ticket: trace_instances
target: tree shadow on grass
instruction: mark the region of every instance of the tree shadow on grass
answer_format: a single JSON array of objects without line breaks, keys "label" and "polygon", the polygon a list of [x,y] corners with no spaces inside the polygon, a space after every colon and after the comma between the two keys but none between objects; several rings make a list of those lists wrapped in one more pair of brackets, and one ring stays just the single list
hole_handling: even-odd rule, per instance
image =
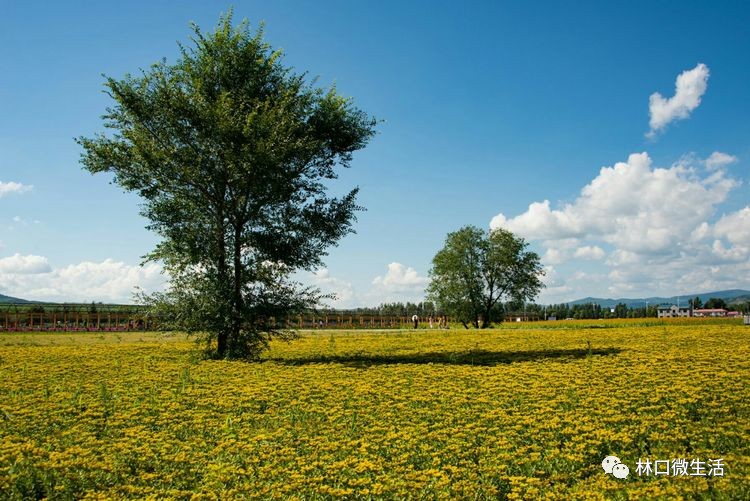
[{"label": "tree shadow on grass", "polygon": [[375,354],[357,353],[338,355],[330,355],[322,354],[310,357],[296,358],[269,358],[265,360],[286,365],[300,365],[326,363],[335,363],[353,367],[365,368],[376,365],[403,364],[435,364],[458,365],[491,366],[521,362],[531,362],[552,359],[563,361],[585,358],[591,356],[609,356],[618,354],[623,350],[610,347],[594,349],[567,349],[520,351],[500,351],[472,350],[461,352],[436,352],[388,355],[384,354]]}]

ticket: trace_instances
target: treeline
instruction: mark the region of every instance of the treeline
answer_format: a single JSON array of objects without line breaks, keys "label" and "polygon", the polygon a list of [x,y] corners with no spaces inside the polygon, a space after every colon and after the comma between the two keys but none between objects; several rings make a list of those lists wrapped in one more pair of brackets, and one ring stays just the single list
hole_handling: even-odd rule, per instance
[{"label": "treeline", "polygon": [[361,315],[399,317],[416,315],[423,317],[442,315],[444,313],[436,309],[434,303],[427,301],[416,303],[408,302],[404,303],[400,302],[387,303],[383,303],[377,307],[363,307],[359,308],[342,310],[338,309],[329,309],[317,310],[317,313],[330,314]]},{"label": "treeline", "polygon": [[[604,308],[596,304],[570,305],[564,304],[550,305],[528,304],[510,302],[497,304],[492,311],[491,322],[500,322],[507,318],[523,317],[538,320],[553,317],[560,319],[570,318],[583,319],[657,317],[656,305],[645,308],[629,308],[623,303],[614,308],[614,312],[609,308]],[[417,315],[421,317],[437,316],[445,314],[429,301],[416,303],[408,302],[404,303],[400,302],[384,303],[377,307],[371,307],[341,310],[318,310],[318,313],[329,314],[368,315],[394,316],[399,317]]]},{"label": "treeline", "polygon": [[[658,317],[656,304],[640,307],[630,307],[624,303],[620,303],[613,307],[605,307],[595,303],[579,304],[570,305],[566,303],[547,305],[508,302],[499,304],[492,310],[491,322],[500,322],[506,319],[520,317],[530,319],[541,320],[553,317],[559,320],[568,318],[579,319],[636,318]],[[433,302],[425,301],[417,303],[407,302],[384,303],[377,307],[360,308],[345,310],[318,310],[318,313],[362,315],[374,315],[404,317],[416,314],[423,317],[444,315]],[[728,308],[747,313],[750,309],[750,303],[746,303],[727,305],[723,300],[712,298],[703,303],[698,298],[690,300],[685,303],[695,309],[702,308]]]},{"label": "treeline", "polygon": [[571,305],[563,303],[544,306],[534,304],[526,307],[527,309],[541,314],[547,318],[554,317],[559,320],[568,318],[579,319],[633,318],[657,317],[657,305],[650,305],[642,307],[630,308],[624,303],[620,303],[613,307],[604,307],[596,303],[580,304]]}]

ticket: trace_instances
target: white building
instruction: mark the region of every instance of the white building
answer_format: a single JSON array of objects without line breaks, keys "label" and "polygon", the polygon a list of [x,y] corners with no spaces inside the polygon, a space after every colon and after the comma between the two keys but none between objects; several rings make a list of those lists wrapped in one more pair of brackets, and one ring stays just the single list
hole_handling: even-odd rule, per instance
[{"label": "white building", "polygon": [[674,305],[668,306],[661,305],[657,308],[657,312],[658,318],[679,317],[691,317],[691,309],[688,307],[683,307]]}]

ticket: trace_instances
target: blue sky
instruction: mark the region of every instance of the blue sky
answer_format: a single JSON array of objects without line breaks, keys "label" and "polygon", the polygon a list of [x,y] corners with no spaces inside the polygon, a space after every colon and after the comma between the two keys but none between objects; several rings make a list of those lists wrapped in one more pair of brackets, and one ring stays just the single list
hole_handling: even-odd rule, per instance
[{"label": "blue sky", "polygon": [[[431,260],[448,233],[466,224],[504,226],[527,238],[547,266],[547,287],[539,301],[556,302],[587,296],[625,297],[678,294],[750,286],[750,198],[748,190],[750,46],[750,7],[740,2],[630,2],[615,6],[594,2],[260,2],[235,2],[235,20],[265,21],[267,41],[285,51],[285,63],[354,98],[357,105],[382,120],[377,136],[333,187],[340,190],[357,185],[365,211],[359,215],[356,230],[331,251],[324,270],[300,274],[301,280],[338,293],[342,307],[421,298]],[[138,213],[138,198],[81,169],[75,137],[102,131],[100,116],[110,101],[102,92],[103,73],[117,78],[164,58],[175,61],[178,41],[188,41],[190,20],[208,31],[231,4],[222,2],[91,2],[52,3],[5,2],[0,26],[0,293],[32,299],[127,302],[135,284],[152,291],[164,282],[157,264],[140,267],[140,257],[157,243]]]}]

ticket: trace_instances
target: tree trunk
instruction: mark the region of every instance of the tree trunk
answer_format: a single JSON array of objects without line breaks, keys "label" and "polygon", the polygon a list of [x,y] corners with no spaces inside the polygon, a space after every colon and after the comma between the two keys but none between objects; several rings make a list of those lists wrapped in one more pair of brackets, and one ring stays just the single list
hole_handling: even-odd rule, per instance
[{"label": "tree trunk", "polygon": [[227,330],[223,329],[218,332],[217,339],[218,342],[217,351],[218,358],[224,358],[226,354],[227,348],[227,342],[228,334]]},{"label": "tree trunk", "polygon": [[466,329],[467,329],[468,331],[469,327],[466,322],[467,321],[461,320],[461,322],[465,328]]},{"label": "tree trunk", "polygon": [[231,332],[234,339],[239,339],[242,322],[243,300],[242,293],[242,256],[241,235],[242,229],[240,225],[236,222],[234,230],[233,267],[234,267],[233,286],[233,304]]},{"label": "tree trunk", "polygon": [[[215,244],[217,245],[217,256],[216,260],[218,277],[220,282],[221,294],[225,293],[225,287],[228,286],[228,274],[226,244],[224,237],[224,212],[220,209],[217,215],[217,225],[215,238],[216,238]],[[227,352],[230,335],[230,330],[227,328],[221,328],[217,334],[217,354],[218,358],[225,358]]]}]

